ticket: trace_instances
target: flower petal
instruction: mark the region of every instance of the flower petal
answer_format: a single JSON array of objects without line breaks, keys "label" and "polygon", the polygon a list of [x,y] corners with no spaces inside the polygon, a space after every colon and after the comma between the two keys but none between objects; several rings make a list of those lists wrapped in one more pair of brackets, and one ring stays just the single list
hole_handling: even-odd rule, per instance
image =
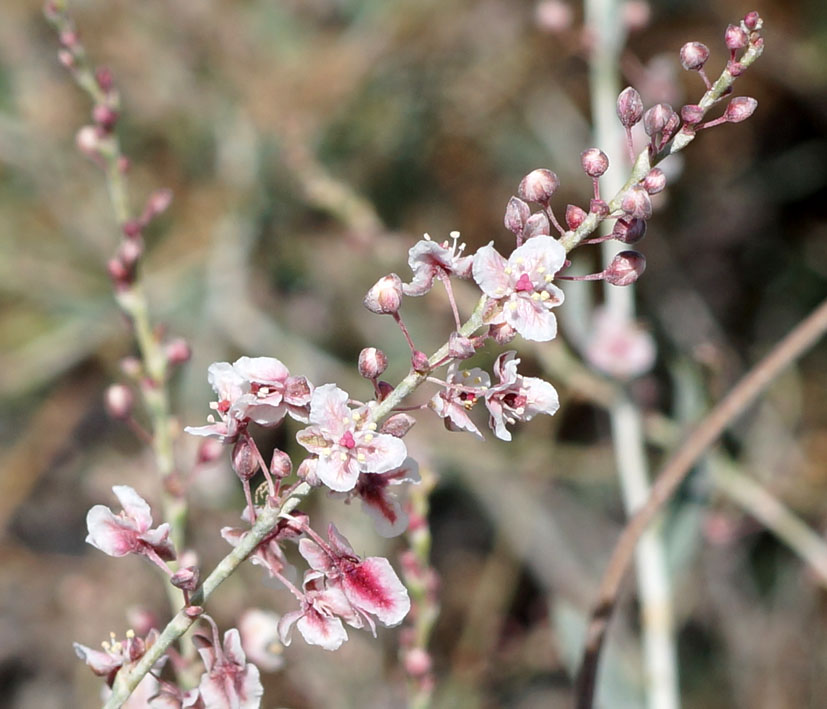
[{"label": "flower petal", "polygon": [[383,473],[400,466],[407,457],[407,451],[405,443],[400,439],[388,434],[380,434],[369,432],[358,435],[357,442],[358,453],[364,456],[364,460],[361,460],[361,472],[370,473]]},{"label": "flower petal", "polygon": [[244,356],[235,361],[232,366],[240,376],[249,381],[264,384],[282,384],[290,374],[287,367],[278,359],[270,357],[250,357]]},{"label": "flower petal", "polygon": [[138,547],[138,533],[129,522],[115,516],[110,509],[102,505],[95,505],[89,511],[86,518],[88,533],[85,541],[98,549],[111,556],[120,557],[136,551]]},{"label": "flower petal", "polygon": [[509,288],[510,281],[509,276],[505,273],[508,263],[494,248],[492,242],[478,250],[474,256],[472,269],[474,280],[486,295],[493,298],[501,298]]},{"label": "flower petal", "polygon": [[297,620],[297,628],[307,643],[319,646],[327,650],[337,650],[348,638],[347,633],[339,617],[331,617],[323,615],[311,607]]},{"label": "flower petal", "polygon": [[152,524],[151,510],[148,504],[132,487],[124,485],[115,485],[112,489],[128,517],[135,522],[136,529],[140,532],[146,531]]},{"label": "flower petal", "polygon": [[345,425],[343,420],[351,418],[351,412],[347,405],[349,395],[334,384],[326,384],[315,389],[311,397],[310,407],[311,405],[310,422],[319,425],[334,437],[336,433],[343,432]]},{"label": "flower petal", "polygon": [[505,305],[504,312],[506,321],[526,340],[542,342],[549,341],[555,338],[557,331],[556,319],[553,313],[544,306],[541,301],[536,301],[528,297],[516,297]]},{"label": "flower petal", "polygon": [[410,601],[407,590],[398,577],[387,559],[380,557],[369,557],[354,566],[343,576],[342,587],[349,601],[359,609],[376,616],[383,625],[392,626],[400,624],[410,609]]}]

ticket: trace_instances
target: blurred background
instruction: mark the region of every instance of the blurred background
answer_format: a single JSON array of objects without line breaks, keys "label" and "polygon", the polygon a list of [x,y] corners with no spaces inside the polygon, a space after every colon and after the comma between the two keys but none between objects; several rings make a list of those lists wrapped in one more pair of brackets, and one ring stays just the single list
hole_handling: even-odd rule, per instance
[{"label": "blurred background", "polygon": [[[111,68],[124,103],[120,127],[135,210],[153,189],[169,186],[176,194],[171,209],[148,230],[144,271],[155,322],[192,343],[193,359],[176,373],[172,392],[181,425],[199,425],[208,413],[207,365],[246,354],[275,356],[316,384],[336,381],[358,399],[372,394],[354,367],[360,348],[375,345],[389,353],[392,383],[406,374],[406,345],[391,320],[366,313],[360,299],[377,278],[393,270],[408,279],[407,251],[425,230],[438,239],[457,228],[472,249],[493,240],[502,251],[514,242],[502,226],[503,209],[522,176],[535,167],[553,168],[561,178],[557,215],[569,202],[587,206],[591,183],[580,171],[579,152],[591,145],[588,86],[579,6],[528,0],[284,0],[179,2],[78,0],[69,6],[93,63]],[[111,485],[129,483],[151,502],[159,497],[150,454],[128,429],[106,417],[101,398],[134,346],[104,268],[118,240],[100,171],[74,149],[74,133],[89,120],[89,103],[56,60],[57,43],[36,1],[4,0],[0,13],[0,537],[0,707],[95,707],[100,683],[72,653],[72,640],[95,647],[113,631],[122,636],[137,608],[168,618],[162,583],[139,559],[109,559],[84,543],[86,511],[96,502],[114,506]],[[649,263],[637,292],[641,318],[658,345],[655,368],[629,385],[646,418],[651,464],[655,470],[692,422],[825,296],[827,273],[827,6],[821,2],[755,3],[674,0],[628,4],[630,38],[621,69],[646,102],[693,103],[702,95],[699,77],[681,70],[677,49],[691,39],[711,46],[709,73],[715,77],[726,61],[723,28],[754,8],[765,18],[766,52],[736,86],[736,94],[757,97],[760,107],[750,121],[705,132],[668,169],[671,178],[641,247]],[[567,707],[585,615],[623,519],[605,407],[615,385],[580,358],[585,326],[574,303],[600,290],[572,282],[558,340],[541,346],[519,343],[525,374],[545,376],[560,390],[561,410],[519,428],[511,444],[445,432],[437,417],[422,415],[407,444],[434,485],[429,514],[442,608],[431,642],[436,678],[435,707]],[[815,553],[827,558],[827,349],[823,343],[787,372],[688,479],[664,520],[677,615],[682,698],[685,707],[819,707],[827,693],[827,597],[822,583],[787,542],[757,519],[771,502],[810,526]],[[294,641],[279,672],[264,675],[266,707],[404,707],[404,677],[396,657],[399,630],[382,630],[377,641],[359,632],[335,655]],[[244,500],[224,458],[194,477],[190,542],[208,569],[228,550],[217,529],[236,522]],[[600,678],[603,707],[643,706],[637,611],[630,581],[612,630]],[[284,613],[293,599],[246,566],[210,602],[210,612],[228,628],[248,605]],[[307,508],[316,521],[333,518],[360,553],[384,553],[396,563],[405,539],[381,541],[360,511],[316,494]],[[451,331],[450,312],[439,288],[424,298],[406,301],[403,312],[419,349],[432,352]],[[182,436],[177,448],[179,468],[192,469],[197,443]],[[298,453],[290,424],[262,442]],[[456,290],[464,314],[477,300],[472,286]],[[597,255],[583,250],[582,272],[597,267]],[[480,360],[489,366],[498,350],[487,346]]]}]

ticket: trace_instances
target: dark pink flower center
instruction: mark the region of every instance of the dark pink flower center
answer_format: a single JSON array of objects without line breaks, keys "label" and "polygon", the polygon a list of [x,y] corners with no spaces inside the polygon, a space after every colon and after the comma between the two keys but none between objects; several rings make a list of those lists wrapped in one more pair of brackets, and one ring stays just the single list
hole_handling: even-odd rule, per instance
[{"label": "dark pink flower center", "polygon": [[231,401],[225,399],[218,402],[217,407],[218,412],[223,414],[228,412],[231,407]]},{"label": "dark pink flower center", "polygon": [[522,273],[515,286],[515,292],[534,291],[534,286],[528,274],[526,273]]},{"label": "dark pink flower center", "polygon": [[347,431],[340,439],[338,443],[342,446],[348,449],[352,449],[357,445],[351,432]]}]

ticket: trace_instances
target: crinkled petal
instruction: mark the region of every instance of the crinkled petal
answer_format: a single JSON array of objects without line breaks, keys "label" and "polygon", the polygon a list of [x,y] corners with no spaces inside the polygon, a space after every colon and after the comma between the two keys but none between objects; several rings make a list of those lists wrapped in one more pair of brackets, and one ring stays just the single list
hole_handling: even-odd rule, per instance
[{"label": "crinkled petal", "polygon": [[334,384],[326,384],[315,389],[312,395],[310,404],[311,410],[309,418],[311,423],[318,425],[333,436],[344,431],[347,426],[343,421],[351,419],[352,413],[347,405],[349,395]]},{"label": "crinkled petal", "polygon": [[138,533],[130,523],[114,515],[111,510],[103,505],[94,505],[87,514],[87,524],[88,534],[85,541],[106,554],[116,557],[120,557],[136,551],[138,547]]},{"label": "crinkled petal", "polygon": [[297,610],[295,611],[291,611],[283,615],[282,616],[278,623],[277,630],[281,643],[286,647],[290,645],[292,641],[292,627],[303,614],[303,610]]},{"label": "crinkled petal", "polygon": [[261,400],[257,403],[251,405],[246,408],[246,416],[258,424],[264,427],[272,427],[278,425],[284,418],[288,411],[287,407],[283,404],[280,395],[277,397],[272,397],[272,401]]},{"label": "crinkled petal", "polygon": [[504,309],[505,319],[526,340],[542,342],[549,341],[555,338],[557,331],[556,319],[553,313],[544,306],[542,302],[533,300],[528,297],[517,297],[506,304]]},{"label": "crinkled petal", "polygon": [[324,485],[337,492],[347,492],[355,487],[360,471],[360,466],[354,456],[346,455],[343,461],[338,451],[328,455],[322,455],[318,460],[315,470],[316,476]]},{"label": "crinkled petal", "polygon": [[383,473],[400,466],[407,456],[406,444],[400,439],[388,434],[364,433],[357,438],[358,453],[365,458],[361,462],[361,472],[370,473]]},{"label": "crinkled petal", "polygon": [[235,361],[232,366],[240,376],[249,381],[264,384],[283,384],[289,375],[288,369],[280,360],[270,357],[250,357],[244,356]]},{"label": "crinkled petal", "polygon": [[327,650],[336,650],[349,638],[341,620],[337,617],[330,617],[322,614],[311,607],[297,619],[297,628],[308,644],[317,645]]},{"label": "crinkled petal", "polygon": [[523,377],[522,382],[527,400],[524,418],[526,420],[531,420],[536,414],[543,413],[549,415],[553,415],[559,408],[559,398],[556,389],[548,382],[539,378],[531,377]]},{"label": "crinkled petal", "polygon": [[464,430],[473,434],[484,441],[484,437],[472,420],[464,408],[452,402],[446,400],[441,391],[433,396],[427,405],[444,419],[448,428],[453,431]]},{"label": "crinkled petal", "polygon": [[128,517],[134,521],[136,529],[140,532],[145,531],[151,527],[152,521],[150,506],[132,487],[124,485],[115,485],[112,489]]},{"label": "crinkled petal", "polygon": [[299,431],[296,435],[297,442],[311,452],[317,455],[322,455],[330,448],[331,441],[321,426],[316,426],[312,425]]},{"label": "crinkled petal", "polygon": [[176,559],[176,553],[174,547],[169,539],[170,531],[170,524],[164,523],[155,529],[151,529],[140,535],[139,539],[154,549],[161,559],[168,561]]},{"label": "crinkled petal", "polygon": [[216,438],[222,443],[232,442],[237,435],[238,431],[237,424],[234,420],[230,419],[230,425],[222,421],[198,427],[189,426],[185,427],[184,431],[192,435],[204,437]]},{"label": "crinkled petal", "polygon": [[407,590],[396,574],[387,559],[379,557],[369,557],[354,566],[343,576],[342,587],[349,601],[356,607],[375,616],[383,625],[393,626],[402,622],[410,608],[410,601]]},{"label": "crinkled petal", "polygon": [[234,401],[244,393],[245,384],[245,380],[228,362],[219,362],[211,364],[208,368],[208,381],[218,396],[219,400]]},{"label": "crinkled petal", "polygon": [[298,547],[300,553],[313,570],[326,574],[334,570],[335,566],[329,555],[315,542],[306,538],[300,540]]},{"label": "crinkled petal", "polygon": [[499,298],[506,294],[510,287],[510,277],[504,272],[508,265],[507,261],[495,250],[492,242],[478,250],[474,256],[472,272],[475,281],[486,295],[493,298]]},{"label": "crinkled petal", "polygon": [[490,414],[489,421],[489,425],[499,439],[506,441],[512,441],[512,436],[505,426],[504,413],[502,405],[498,398],[486,398],[486,405]]},{"label": "crinkled petal", "polygon": [[335,554],[339,555],[341,557],[356,557],[356,554],[348,540],[341,534],[333,523],[330,523],[327,530],[329,543]]},{"label": "crinkled petal", "polygon": [[246,662],[246,657],[242,645],[239,631],[235,628],[231,628],[225,632],[223,640],[223,649],[226,658],[239,665],[244,666]]},{"label": "crinkled petal", "polygon": [[509,258],[509,264],[517,264],[522,263],[526,264],[528,270],[535,270],[541,266],[544,273],[553,276],[563,267],[566,259],[566,250],[554,237],[540,235],[530,239],[513,251]]},{"label": "crinkled petal", "polygon": [[120,668],[123,663],[122,658],[116,657],[109,653],[93,649],[75,642],[73,646],[77,656],[88,665],[93,672],[99,676],[106,676]]}]

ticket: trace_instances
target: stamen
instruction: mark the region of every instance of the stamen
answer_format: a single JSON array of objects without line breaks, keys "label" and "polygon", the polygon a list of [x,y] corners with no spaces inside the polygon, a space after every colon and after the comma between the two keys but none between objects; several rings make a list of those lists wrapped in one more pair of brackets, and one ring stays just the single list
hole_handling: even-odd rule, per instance
[{"label": "stamen", "polygon": [[369,443],[374,439],[374,435],[370,433],[369,433],[364,436],[364,442]]},{"label": "stamen", "polygon": [[423,238],[427,241],[431,241],[431,237],[428,233],[424,233]]},{"label": "stamen", "polygon": [[504,273],[507,275],[511,275],[513,272],[514,271],[510,268],[512,267],[507,267],[505,268],[504,269]]},{"label": "stamen", "polygon": [[367,459],[366,458],[365,454],[361,453],[358,453],[356,457],[358,462],[363,462]]},{"label": "stamen", "polygon": [[552,282],[553,280],[553,276],[549,274],[544,277],[545,282],[548,283]]}]

